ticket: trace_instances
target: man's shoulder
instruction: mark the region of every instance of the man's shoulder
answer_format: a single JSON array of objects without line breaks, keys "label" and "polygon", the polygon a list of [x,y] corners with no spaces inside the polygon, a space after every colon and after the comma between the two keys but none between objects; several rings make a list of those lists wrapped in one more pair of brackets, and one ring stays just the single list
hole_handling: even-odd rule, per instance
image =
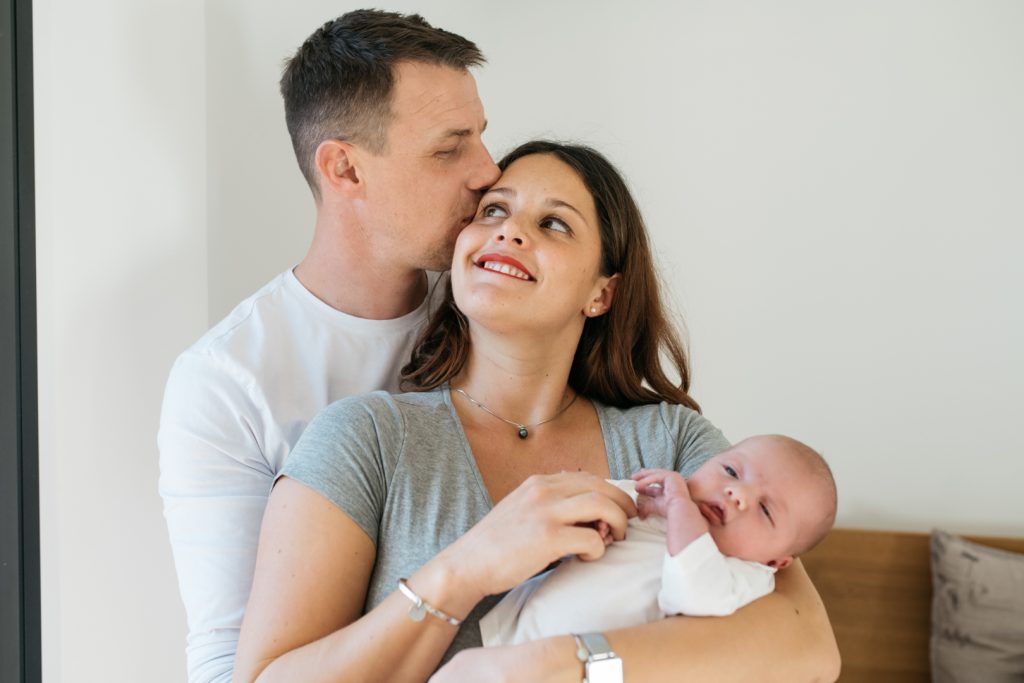
[{"label": "man's shoulder", "polygon": [[288,271],[278,275],[233,308],[230,313],[214,325],[186,350],[183,354],[215,355],[224,354],[231,355],[233,347],[239,344],[247,345],[265,334],[269,323],[276,321],[284,310],[292,306],[286,292]]}]

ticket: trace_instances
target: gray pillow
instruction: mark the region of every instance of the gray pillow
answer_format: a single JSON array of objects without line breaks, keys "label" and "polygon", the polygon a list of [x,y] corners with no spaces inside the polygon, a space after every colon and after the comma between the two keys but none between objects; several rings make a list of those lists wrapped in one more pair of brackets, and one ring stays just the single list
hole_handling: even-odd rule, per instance
[{"label": "gray pillow", "polygon": [[1024,680],[1024,555],[983,546],[936,529],[931,535],[931,563],[933,583],[932,620],[930,650],[933,683],[1019,683]]}]

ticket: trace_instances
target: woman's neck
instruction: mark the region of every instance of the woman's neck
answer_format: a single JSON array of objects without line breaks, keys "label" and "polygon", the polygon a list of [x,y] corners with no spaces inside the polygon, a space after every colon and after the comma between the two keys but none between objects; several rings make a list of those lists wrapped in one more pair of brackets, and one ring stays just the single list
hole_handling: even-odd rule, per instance
[{"label": "woman's neck", "polygon": [[578,335],[567,343],[556,338],[530,339],[507,334],[471,329],[471,344],[466,366],[451,384],[453,389],[460,389],[494,414],[502,418],[527,425],[533,425],[551,418],[567,406],[574,396],[568,382]]}]

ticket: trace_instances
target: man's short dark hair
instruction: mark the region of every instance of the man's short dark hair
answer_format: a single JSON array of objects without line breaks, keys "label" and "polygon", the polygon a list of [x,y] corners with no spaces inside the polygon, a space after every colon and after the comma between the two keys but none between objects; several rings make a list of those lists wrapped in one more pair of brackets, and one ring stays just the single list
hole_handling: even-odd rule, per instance
[{"label": "man's short dark hair", "polygon": [[314,158],[317,147],[323,140],[336,139],[357,142],[376,154],[386,151],[395,65],[404,62],[418,62],[464,70],[484,63],[485,59],[474,43],[458,35],[433,27],[420,16],[364,9],[347,13],[325,24],[311,35],[286,64],[280,85],[285,105],[286,121],[299,165],[315,196],[320,197]]}]

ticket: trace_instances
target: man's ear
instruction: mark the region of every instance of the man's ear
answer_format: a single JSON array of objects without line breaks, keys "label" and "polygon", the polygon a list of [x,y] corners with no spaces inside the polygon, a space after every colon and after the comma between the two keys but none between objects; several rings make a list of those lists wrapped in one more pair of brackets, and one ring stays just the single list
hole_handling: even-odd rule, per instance
[{"label": "man's ear", "polygon": [[315,164],[319,178],[321,194],[338,194],[350,198],[355,198],[363,193],[363,185],[359,163],[359,152],[351,143],[334,139],[329,139],[320,143],[315,154]]},{"label": "man's ear", "polygon": [[602,276],[599,281],[591,299],[582,313],[587,317],[596,317],[605,314],[610,308],[614,299],[615,292],[618,284],[621,279],[621,275],[617,273],[609,277]]},{"label": "man's ear", "polygon": [[791,564],[795,557],[788,555],[780,559],[776,560],[772,560],[767,563],[767,566],[772,567],[779,570],[783,569],[787,567]]}]

